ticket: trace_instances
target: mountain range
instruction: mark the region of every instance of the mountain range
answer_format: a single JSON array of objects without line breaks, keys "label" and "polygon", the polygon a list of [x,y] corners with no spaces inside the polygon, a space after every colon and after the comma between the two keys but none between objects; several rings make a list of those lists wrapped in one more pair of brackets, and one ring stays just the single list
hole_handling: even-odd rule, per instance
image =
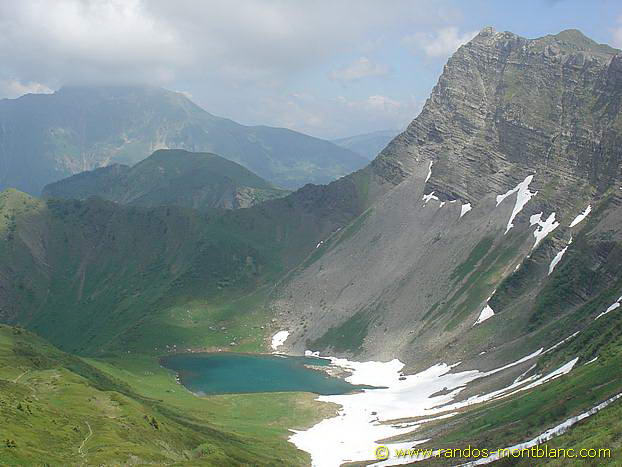
[{"label": "mountain range", "polygon": [[287,129],[264,126],[245,126],[228,119],[215,116],[202,109],[182,94],[155,87],[135,86],[75,86],[63,88],[52,94],[28,94],[19,98],[0,100],[0,189],[13,188],[38,196],[45,185],[77,173],[113,164],[135,164],[157,149],[171,148],[214,153],[240,164],[281,188],[297,188],[307,183],[326,183],[362,167],[368,162],[362,156],[326,141]]},{"label": "mountain range", "polygon": [[[40,462],[46,453],[11,448],[8,442],[75,446],[93,427],[80,421],[97,419],[101,433],[92,461],[220,464],[307,465],[332,452],[338,461],[331,464],[375,462],[372,451],[346,450],[348,437],[362,426],[375,443],[426,448],[480,446],[498,448],[555,436],[552,446],[619,449],[622,337],[622,53],[572,30],[534,39],[486,28],[451,56],[421,113],[366,166],[325,185],[307,185],[287,195],[255,175],[212,154],[160,151],[132,167],[116,165],[81,174],[48,186],[43,200],[13,189],[0,194],[0,320],[9,325],[0,328],[2,415],[15,422],[6,436],[10,462]],[[362,399],[368,392],[343,397],[337,417],[334,405],[312,401],[304,395],[191,397],[156,362],[162,352],[227,350],[253,353],[271,351],[271,337],[280,331],[288,333],[277,351],[294,355],[314,352],[363,366],[404,362],[393,384],[362,408],[346,397]],[[315,446],[287,443],[288,428],[300,435],[320,420],[342,424]],[[214,207],[245,207],[221,196],[224,182],[230,190],[268,190],[276,199],[257,194],[247,209],[208,209]],[[81,418],[54,412],[54,396],[66,379],[68,397],[80,401]],[[35,417],[77,428],[52,441],[48,429],[17,430]],[[101,451],[126,428],[138,430],[112,458],[102,458]],[[424,397],[416,394],[440,379],[448,382]],[[532,459],[505,459],[500,465],[533,465]],[[469,459],[429,459],[433,465],[452,465]],[[416,406],[438,400],[433,410],[416,412]],[[399,405],[399,417],[384,416],[387,408]],[[190,104],[177,94],[164,92],[167,98]],[[617,465],[619,454],[602,464]],[[103,407],[105,415],[96,416],[94,407]],[[159,103],[162,90],[151,91]],[[547,458],[540,465],[560,465]],[[171,437],[165,441],[159,423]]]}]

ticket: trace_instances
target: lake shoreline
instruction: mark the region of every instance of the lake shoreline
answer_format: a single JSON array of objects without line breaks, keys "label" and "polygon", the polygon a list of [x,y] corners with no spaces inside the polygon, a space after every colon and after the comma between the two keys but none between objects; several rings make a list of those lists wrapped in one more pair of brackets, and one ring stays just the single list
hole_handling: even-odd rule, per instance
[{"label": "lake shoreline", "polygon": [[221,352],[178,352],[160,356],[158,360],[160,366],[174,373],[176,382],[198,397],[205,397],[211,395],[267,393],[272,392],[306,392],[320,396],[354,394],[372,386],[351,384],[346,380],[352,373],[331,363],[331,359],[314,356],[296,356],[273,353]]}]

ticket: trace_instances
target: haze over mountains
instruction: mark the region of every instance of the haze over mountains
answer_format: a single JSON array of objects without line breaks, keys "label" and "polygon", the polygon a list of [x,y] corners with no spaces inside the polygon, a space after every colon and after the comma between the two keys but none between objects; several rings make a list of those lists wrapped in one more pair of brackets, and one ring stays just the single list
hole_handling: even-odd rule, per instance
[{"label": "haze over mountains", "polygon": [[231,120],[209,114],[182,94],[155,87],[135,86],[88,86],[84,87],[65,87],[52,94],[28,94],[17,99],[0,99],[0,189],[12,187],[38,196],[45,185],[74,174],[114,163],[135,164],[157,149],[173,148],[214,153],[240,164],[281,188],[297,188],[307,183],[327,183],[363,166],[367,161],[357,154],[326,141],[283,128],[241,125]]},{"label": "haze over mountains", "polygon": [[[131,158],[140,150],[147,154],[158,145],[213,151],[241,163],[259,175],[214,155],[161,150],[132,167],[113,165],[48,185],[45,201],[12,189],[0,194],[0,320],[32,330],[64,351],[91,358],[70,357],[18,328],[0,328],[0,346],[20,351],[2,353],[11,402],[0,406],[17,425],[28,417],[22,409],[31,392],[57,390],[56,375],[86,382],[83,389],[113,416],[97,416],[91,404],[81,410],[104,431],[117,433],[125,422],[155,433],[141,451],[135,438],[115,456],[115,462],[246,463],[308,465],[310,459],[285,441],[287,430],[257,429],[254,416],[269,427],[262,409],[276,399],[255,400],[226,419],[231,398],[192,399],[159,370],[155,358],[165,351],[198,350],[270,351],[271,336],[287,331],[279,352],[301,354],[307,351],[349,359],[355,378],[363,378],[360,368],[378,361],[384,371],[355,382],[389,387],[331,400],[343,404],[337,417],[333,405],[321,424],[299,427],[291,438],[319,466],[372,462],[374,442],[409,448],[423,439],[423,447],[479,445],[497,449],[531,440],[587,411],[597,406],[603,413],[557,441],[558,445],[620,448],[619,396],[622,392],[622,74],[622,53],[571,30],[533,40],[487,27],[451,57],[421,113],[368,165],[326,185],[308,185],[286,196],[272,188],[276,178],[336,175],[361,159],[334,151],[332,144],[284,130],[244,127],[205,113],[178,94],[150,88],[103,89],[94,101],[92,89],[64,90],[46,98],[72,106],[41,114],[22,104],[9,144],[29,121],[48,122],[51,112],[70,122],[58,128],[77,128],[80,121],[88,131],[43,130],[24,142],[26,156],[45,146],[48,159],[38,174],[40,184],[61,161],[66,172]],[[150,420],[154,412],[174,438],[163,448],[160,431]],[[44,455],[12,450],[10,461],[40,461]],[[142,123],[126,131],[120,108]],[[51,420],[50,402],[43,396],[36,406]],[[18,365],[42,380],[19,380]],[[276,160],[302,141],[298,157]],[[56,160],[58,144],[76,157]],[[0,107],[31,102],[44,96],[27,96]],[[243,206],[240,192],[255,196]],[[95,116],[109,126],[87,124]],[[18,164],[39,164],[33,155]],[[247,207],[234,211],[204,207]],[[44,431],[33,427],[40,443]],[[276,450],[262,447],[270,439]],[[107,439],[93,440],[102,449]]]},{"label": "haze over mountains", "polygon": [[331,142],[357,153],[369,160],[374,159],[399,132],[392,130],[381,130],[375,132],[336,139]]}]

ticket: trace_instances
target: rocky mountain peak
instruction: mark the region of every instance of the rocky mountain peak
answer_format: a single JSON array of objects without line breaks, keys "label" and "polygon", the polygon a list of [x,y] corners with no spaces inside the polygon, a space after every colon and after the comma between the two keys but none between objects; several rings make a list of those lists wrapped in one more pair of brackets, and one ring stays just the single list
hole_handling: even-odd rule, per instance
[{"label": "rocky mountain peak", "polygon": [[553,183],[559,196],[553,196],[562,205],[566,190],[591,187],[602,192],[620,177],[621,156],[616,128],[621,122],[619,108],[622,86],[617,50],[594,42],[575,29],[536,39],[527,39],[508,32],[497,32],[492,28],[484,28],[474,39],[460,48],[449,60],[437,84],[419,116],[381,154],[373,165],[398,182],[417,172],[423,178],[432,163],[431,175],[426,183],[425,193],[433,193],[442,200],[460,199],[473,204],[489,193],[503,193],[514,187],[529,174],[537,173],[534,182],[537,189]]},{"label": "rocky mountain peak", "polygon": [[496,29],[494,27],[490,26],[486,26],[485,28],[484,26],[478,34],[478,36],[488,36],[493,35],[496,33]]}]

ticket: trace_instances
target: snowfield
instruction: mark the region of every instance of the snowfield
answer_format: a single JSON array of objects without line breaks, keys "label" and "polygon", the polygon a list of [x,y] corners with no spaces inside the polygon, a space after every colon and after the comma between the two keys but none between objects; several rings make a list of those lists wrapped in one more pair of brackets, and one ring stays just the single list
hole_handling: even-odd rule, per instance
[{"label": "snowfield", "polygon": [[283,330],[278,332],[272,337],[271,348],[274,350],[276,350],[284,344],[287,339],[289,335],[289,331]]},{"label": "snowfield", "polygon": [[511,215],[506,228],[505,235],[514,226],[513,222],[515,218],[522,210],[531,198],[537,194],[537,192],[529,192],[529,185],[533,179],[533,175],[529,175],[519,184],[514,188],[504,194],[496,196],[496,205],[499,206],[504,199],[515,193],[517,193],[516,201]]},{"label": "snowfield", "polygon": [[584,220],[590,213],[592,209],[591,205],[588,205],[586,209],[573,220],[569,226],[569,227],[573,227],[575,226]]},{"label": "snowfield", "polygon": [[541,212],[531,216],[530,219],[530,225],[532,226],[536,225],[537,226],[533,234],[536,239],[532,250],[536,249],[536,248],[543,239],[560,225],[555,219],[556,215],[555,212],[552,212],[547,219],[543,221],[542,218],[543,213]]},{"label": "snowfield", "polygon": [[493,309],[487,304],[481,312],[478,318],[474,324],[472,325],[474,326],[480,324],[486,320],[490,318],[495,314]]},{"label": "snowfield", "polygon": [[[454,415],[456,409],[499,398],[535,387],[571,371],[578,359],[574,359],[554,371],[544,375],[536,375],[514,381],[511,385],[491,393],[474,396],[462,401],[454,402],[455,398],[470,382],[499,372],[534,358],[543,353],[543,348],[507,365],[485,372],[474,370],[452,373],[451,370],[460,364],[451,365],[440,363],[414,375],[401,374],[404,364],[396,359],[389,362],[356,362],[341,358],[328,357],[332,364],[353,372],[346,380],[350,383],[381,386],[377,389],[367,389],[355,394],[320,396],[316,400],[335,403],[341,406],[337,416],[323,420],[306,431],[291,430],[294,434],[288,439],[300,449],[310,453],[313,467],[336,467],[345,462],[374,460],[374,450],[381,445],[386,445],[392,453],[394,449],[408,449],[427,440],[420,440],[388,444],[379,442],[384,439],[413,432],[422,424],[439,417],[447,418]],[[386,466],[414,462],[411,457],[377,462],[373,466]],[[413,417],[426,417],[426,419],[413,422],[390,423],[389,421]]]},{"label": "snowfield", "polygon": [[562,250],[558,252],[551,262],[549,266],[548,276],[549,275],[550,275],[561,260],[571,244],[572,244],[573,239],[571,238],[567,245]]}]

